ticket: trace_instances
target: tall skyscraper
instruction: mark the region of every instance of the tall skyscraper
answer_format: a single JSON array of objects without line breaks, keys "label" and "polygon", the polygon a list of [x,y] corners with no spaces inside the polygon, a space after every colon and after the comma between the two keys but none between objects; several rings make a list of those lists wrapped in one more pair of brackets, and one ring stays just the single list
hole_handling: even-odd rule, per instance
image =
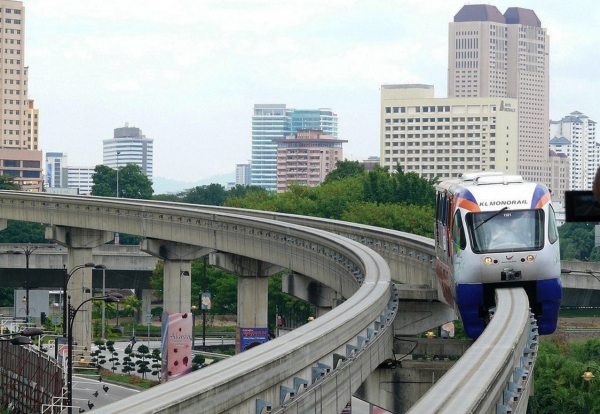
[{"label": "tall skyscraper", "polygon": [[251,184],[262,187],[270,191],[276,191],[277,185],[277,143],[272,140],[284,139],[302,129],[316,129],[321,130],[326,134],[338,139],[338,116],[330,109],[325,108],[319,109],[300,110],[289,108],[284,104],[255,104],[253,109],[252,126]]},{"label": "tall skyscraper", "polygon": [[10,175],[21,185],[24,190],[35,191],[42,191],[42,154],[38,147],[38,110],[34,108],[33,102],[28,99],[28,68],[24,63],[25,49],[25,11],[22,1],[0,0],[0,38],[2,44],[0,48],[0,71],[3,81],[0,90],[0,116],[2,124],[0,147],[0,158],[3,168],[0,173]]},{"label": "tall skyscraper", "polygon": [[518,171],[525,179],[544,183],[550,185],[551,181],[548,150],[549,94],[549,39],[545,29],[533,10],[511,7],[503,15],[495,6],[479,4],[463,6],[449,25],[448,90],[448,97],[491,97],[514,98],[518,99],[518,150],[517,159]]},{"label": "tall skyscraper", "polygon": [[581,112],[575,111],[559,120],[550,122],[550,149],[558,154],[564,154],[570,159],[570,190],[591,190],[596,171],[600,163],[600,150],[596,139],[595,130],[596,122],[592,120]]},{"label": "tall skyscraper", "polygon": [[133,127],[129,127],[127,123],[124,128],[114,128],[114,138],[103,140],[103,164],[112,168],[124,167],[128,164],[134,164],[139,166],[144,174],[151,180],[153,175],[153,139],[146,137],[139,128]]},{"label": "tall skyscraper", "polygon": [[68,157],[67,153],[57,152],[47,152],[45,159],[45,186],[51,188],[68,188]]}]

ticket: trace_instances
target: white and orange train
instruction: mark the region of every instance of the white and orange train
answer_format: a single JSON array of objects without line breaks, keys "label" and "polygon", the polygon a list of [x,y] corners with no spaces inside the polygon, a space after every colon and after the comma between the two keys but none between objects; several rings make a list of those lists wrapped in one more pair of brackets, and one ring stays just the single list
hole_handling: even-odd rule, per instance
[{"label": "white and orange train", "polygon": [[435,235],[436,251],[436,272],[443,288],[445,300],[458,310],[468,336],[475,338],[482,333],[489,318],[489,309],[494,307],[494,289],[502,287],[521,287],[526,290],[532,311],[536,314],[540,334],[549,334],[555,331],[562,292],[560,277],[560,264],[559,237],[549,189],[544,185],[525,181],[519,175],[506,175],[500,172],[463,173],[460,178],[440,182],[437,186]]}]

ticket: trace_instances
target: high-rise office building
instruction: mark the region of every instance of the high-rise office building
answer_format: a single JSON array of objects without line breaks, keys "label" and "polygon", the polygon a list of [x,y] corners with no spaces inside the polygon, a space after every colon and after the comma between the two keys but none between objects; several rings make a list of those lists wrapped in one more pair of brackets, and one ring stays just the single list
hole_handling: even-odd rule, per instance
[{"label": "high-rise office building", "polygon": [[79,194],[83,195],[87,195],[91,194],[92,189],[93,185],[93,176],[95,173],[95,166],[68,166],[68,187],[73,189],[77,189]]},{"label": "high-rise office building", "polygon": [[252,126],[251,184],[262,187],[270,191],[276,191],[277,185],[277,143],[273,140],[282,139],[293,134],[302,129],[316,129],[321,130],[327,135],[338,138],[338,120],[337,115],[330,108],[302,110],[287,108],[285,104],[255,104],[253,109]]},{"label": "high-rise office building", "polygon": [[103,164],[112,168],[124,167],[128,164],[133,164],[138,165],[141,169],[142,173],[152,180],[153,172],[153,139],[146,137],[139,128],[133,127],[129,127],[127,123],[124,128],[114,128],[114,138],[103,140]]},{"label": "high-rise office building", "polygon": [[246,186],[250,185],[250,170],[251,172],[250,164],[236,164],[236,176],[235,185],[242,185]]},{"label": "high-rise office building", "polygon": [[28,99],[28,73],[29,69],[25,64],[25,9],[22,1],[0,0],[0,37],[2,45],[0,49],[0,71],[3,81],[0,90],[0,116],[2,124],[0,146],[0,156],[2,173],[11,175],[17,183],[21,185],[24,190],[33,191],[42,191],[42,154],[38,147],[38,110],[34,108],[33,101]]},{"label": "high-rise office building", "polygon": [[567,156],[570,162],[570,190],[591,190],[596,171],[600,163],[600,150],[596,139],[595,130],[596,122],[592,120],[581,112],[575,111],[559,120],[550,122],[550,149],[558,154],[563,154]]},{"label": "high-rise office building", "polygon": [[343,151],[342,144],[348,141],[340,140],[324,134],[322,130],[303,129],[291,136],[277,140],[277,192],[284,192],[288,190],[291,183],[295,183],[312,187],[320,185],[324,180],[328,173],[335,169],[339,160],[343,160]]},{"label": "high-rise office building", "polygon": [[398,165],[406,172],[414,172],[425,178],[432,179],[436,177],[443,179],[454,178],[467,171],[500,171],[510,174],[517,174],[517,126],[516,99],[494,97],[480,98],[435,98],[433,85],[408,84],[406,85],[381,85],[381,116],[380,165],[394,171]]},{"label": "high-rise office building", "polygon": [[52,188],[68,188],[68,157],[67,153],[59,152],[47,152],[45,159],[45,187]]},{"label": "high-rise office building", "polygon": [[511,7],[503,15],[495,6],[480,4],[463,6],[449,25],[448,82],[448,97],[489,97],[516,98],[518,102],[518,152],[517,157],[518,173],[528,180],[550,184],[551,178],[548,154],[549,90],[549,38],[539,19],[533,10]]}]

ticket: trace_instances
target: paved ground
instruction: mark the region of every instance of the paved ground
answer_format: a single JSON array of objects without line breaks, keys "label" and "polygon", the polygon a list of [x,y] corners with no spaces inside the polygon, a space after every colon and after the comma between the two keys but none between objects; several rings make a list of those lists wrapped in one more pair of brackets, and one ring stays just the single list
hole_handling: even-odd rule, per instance
[{"label": "paved ground", "polygon": [[[96,379],[86,378],[78,376],[74,376],[73,381],[73,404],[76,408],[72,409],[74,413],[78,413],[80,408],[87,411],[113,403],[137,393],[141,391],[110,383],[101,382]],[[107,387],[106,393],[103,387]],[[91,409],[89,404],[92,404]]]}]

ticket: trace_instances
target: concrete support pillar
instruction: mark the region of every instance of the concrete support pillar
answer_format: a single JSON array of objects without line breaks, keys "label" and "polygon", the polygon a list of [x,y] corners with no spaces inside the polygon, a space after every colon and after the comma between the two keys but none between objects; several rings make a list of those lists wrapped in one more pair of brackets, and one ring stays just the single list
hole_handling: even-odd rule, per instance
[{"label": "concrete support pillar", "polygon": [[[142,289],[141,292],[140,298],[142,301],[142,310],[137,321],[141,324],[147,324],[146,317],[147,314],[151,314],[152,306],[152,289]],[[136,293],[137,295],[137,290]]]},{"label": "concrete support pillar", "polygon": [[[46,227],[46,238],[58,244],[69,248],[66,269],[70,273],[75,267],[88,263],[92,263],[92,249],[108,242],[114,237],[112,232],[81,228],[56,226]],[[86,300],[92,298],[92,268],[82,268],[72,273],[67,288],[67,295],[71,296],[71,304],[75,309]],[[92,324],[92,301],[82,305],[73,322],[73,339],[77,344],[75,355],[77,350],[87,348],[87,352],[91,352]]]},{"label": "concrete support pillar", "polygon": [[191,312],[191,261],[210,253],[212,249],[203,247],[168,241],[155,239],[144,239],[141,244],[140,250],[164,260],[163,304],[163,311],[170,313]]},{"label": "concrete support pillar", "polygon": [[218,252],[210,255],[210,264],[218,267],[222,269],[238,276],[238,303],[237,328],[266,328],[268,325],[267,317],[268,309],[268,277],[284,270],[282,267],[244,256]]},{"label": "concrete support pillar", "polygon": [[163,298],[163,308],[165,312],[174,313],[189,312],[191,308],[191,261],[175,261],[165,260],[164,267]]}]

